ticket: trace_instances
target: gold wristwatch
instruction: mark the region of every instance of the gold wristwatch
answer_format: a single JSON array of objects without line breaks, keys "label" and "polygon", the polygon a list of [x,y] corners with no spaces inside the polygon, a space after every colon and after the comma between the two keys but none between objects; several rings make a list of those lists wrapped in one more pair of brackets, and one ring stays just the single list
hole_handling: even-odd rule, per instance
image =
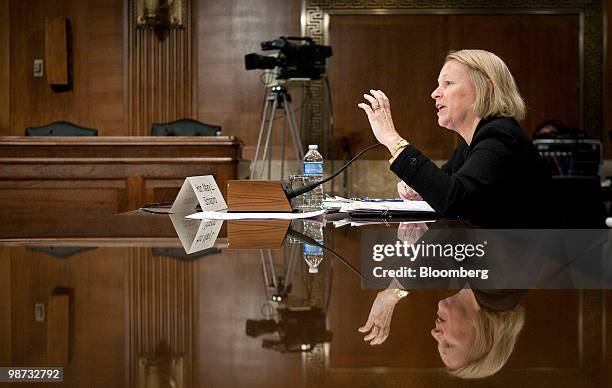
[{"label": "gold wristwatch", "polygon": [[394,278],[390,286],[395,294],[400,299],[401,299],[405,297],[410,293],[406,290],[402,289],[400,283],[396,280],[398,279]]},{"label": "gold wristwatch", "polygon": [[396,295],[401,299],[407,296],[410,293],[406,290],[405,290],[398,288],[394,288],[393,290]]},{"label": "gold wristwatch", "polygon": [[398,139],[400,140],[397,140],[391,149],[391,159],[388,161],[391,163],[394,161],[397,155],[398,151],[405,147],[409,145],[409,142],[402,138]]}]

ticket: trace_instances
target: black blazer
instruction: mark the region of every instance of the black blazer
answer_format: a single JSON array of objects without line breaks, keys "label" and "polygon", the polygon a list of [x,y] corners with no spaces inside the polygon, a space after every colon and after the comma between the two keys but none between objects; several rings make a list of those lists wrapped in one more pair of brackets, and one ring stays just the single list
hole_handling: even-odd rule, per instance
[{"label": "black blazer", "polygon": [[400,153],[390,167],[393,172],[421,195],[437,212],[446,217],[461,217],[481,227],[498,228],[531,227],[551,226],[550,211],[546,200],[550,193],[550,170],[515,119],[504,117],[490,117],[479,121],[470,146],[462,139],[451,159],[440,169],[411,144]]}]

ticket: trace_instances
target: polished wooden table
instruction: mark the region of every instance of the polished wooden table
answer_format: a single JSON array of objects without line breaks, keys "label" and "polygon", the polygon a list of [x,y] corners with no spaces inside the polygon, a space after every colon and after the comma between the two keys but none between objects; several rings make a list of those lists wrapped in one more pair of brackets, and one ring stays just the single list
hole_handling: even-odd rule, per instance
[{"label": "polished wooden table", "polygon": [[[276,246],[269,237],[279,230],[282,238],[289,224],[263,225],[268,232],[245,234],[239,248],[231,247],[233,229],[224,224],[213,246],[200,254],[182,256],[183,247],[168,216],[136,212],[90,218],[63,217],[44,224],[33,218],[22,218],[17,229],[5,218],[0,228],[0,366],[64,366],[64,387],[140,387],[147,378],[168,387],[170,375],[177,386],[236,387],[372,387],[448,387],[488,386],[505,387],[601,387],[610,385],[611,345],[608,291],[547,290],[529,291],[525,297],[526,325],[508,364],[497,375],[482,381],[461,381],[447,375],[437,353],[435,343],[429,333],[433,325],[438,301],[454,292],[450,290],[423,290],[415,291],[396,306],[390,336],[383,345],[373,347],[365,344],[356,329],[364,323],[377,291],[362,289],[360,279],[344,264],[326,252],[316,274],[309,273],[302,256],[302,244],[288,236]],[[298,352],[280,350],[295,350],[296,338],[283,337],[278,327],[256,338],[246,334],[247,321],[264,331],[264,320],[274,318],[282,305],[324,314],[325,330],[332,333],[331,339],[318,341],[306,331],[298,331]],[[356,267],[360,266],[360,242],[364,231],[395,230],[398,224],[335,227],[329,222],[323,227],[325,243]],[[276,288],[264,280],[262,262],[272,263],[279,282]],[[292,284],[280,302],[272,300],[272,296],[286,282]],[[452,227],[453,223],[442,219],[429,227]],[[312,323],[297,321],[313,330]],[[293,221],[292,229],[302,221]]]}]

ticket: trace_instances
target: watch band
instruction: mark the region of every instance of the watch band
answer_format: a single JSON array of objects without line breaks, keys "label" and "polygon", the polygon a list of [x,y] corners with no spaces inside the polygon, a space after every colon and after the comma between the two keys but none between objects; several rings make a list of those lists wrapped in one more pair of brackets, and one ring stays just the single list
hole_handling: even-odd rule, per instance
[{"label": "watch band", "polygon": [[398,139],[391,149],[391,156],[394,157],[400,149],[409,145],[408,141],[402,138]]},{"label": "watch band", "polygon": [[394,288],[394,293],[401,299],[407,296],[410,293],[406,290],[405,290],[398,288]]},{"label": "watch band", "polygon": [[401,288],[401,284],[398,282],[396,278],[394,278],[390,286],[393,290],[393,291],[398,298],[401,299],[405,297],[409,294],[409,291],[405,290]]}]

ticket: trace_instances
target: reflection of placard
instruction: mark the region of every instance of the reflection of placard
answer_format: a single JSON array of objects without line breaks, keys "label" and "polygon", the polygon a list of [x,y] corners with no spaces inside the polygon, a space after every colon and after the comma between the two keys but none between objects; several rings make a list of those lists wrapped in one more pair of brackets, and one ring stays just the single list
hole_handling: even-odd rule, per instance
[{"label": "reflection of placard", "polygon": [[215,211],[227,209],[227,206],[213,177],[209,175],[207,176],[187,177],[178,194],[169,213],[187,213],[195,210],[199,202],[203,211]]},{"label": "reflection of placard", "polygon": [[187,219],[181,214],[171,214],[170,218],[186,253],[189,254],[204,250],[213,247],[223,222],[222,220],[199,220]]}]

